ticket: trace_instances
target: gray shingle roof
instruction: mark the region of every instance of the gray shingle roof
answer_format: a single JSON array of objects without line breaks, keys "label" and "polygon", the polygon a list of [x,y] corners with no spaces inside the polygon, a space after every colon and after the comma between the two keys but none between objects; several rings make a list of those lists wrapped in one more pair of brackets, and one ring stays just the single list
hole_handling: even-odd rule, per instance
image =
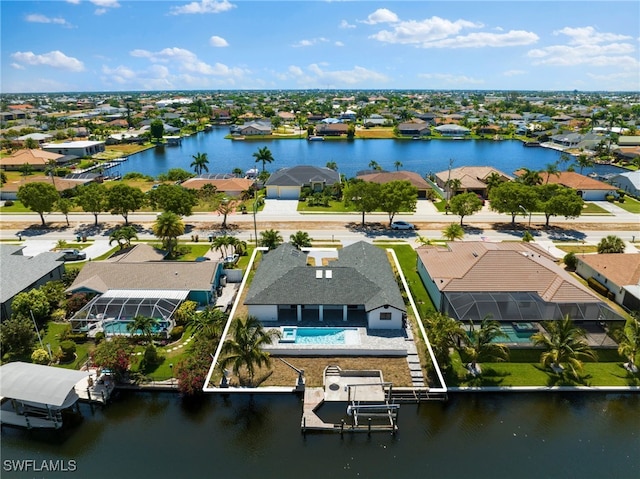
[{"label": "gray shingle roof", "polygon": [[326,185],[332,185],[340,182],[340,178],[339,173],[331,169],[324,167],[319,167],[302,165],[288,168],[283,168],[273,173],[266,183],[266,186],[302,186],[310,183],[310,181],[319,182],[324,181]]},{"label": "gray shingle roof", "polygon": [[41,253],[36,256],[24,256],[20,252],[25,246],[9,245],[2,244],[0,248],[0,298],[2,303],[6,302],[14,296],[27,288],[31,285],[59,268],[63,267],[62,254],[60,253],[47,252]]},{"label": "gray shingle roof", "polygon": [[339,250],[339,259],[326,266],[314,267],[306,265],[306,255],[287,242],[265,255],[257,271],[244,304],[257,304],[345,305],[364,305],[367,311],[386,305],[405,311],[405,307],[392,270],[385,252],[377,247],[365,242],[359,242]]}]

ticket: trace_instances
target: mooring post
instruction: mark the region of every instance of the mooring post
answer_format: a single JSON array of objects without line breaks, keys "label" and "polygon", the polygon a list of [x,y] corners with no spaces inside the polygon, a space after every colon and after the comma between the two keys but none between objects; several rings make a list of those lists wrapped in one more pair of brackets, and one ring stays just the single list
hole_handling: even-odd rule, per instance
[{"label": "mooring post", "polygon": [[340,432],[341,436],[343,435],[345,422],[344,419],[344,418],[341,419]]},{"label": "mooring post", "polygon": [[88,400],[91,401],[91,394],[90,389],[88,386],[87,389]]},{"label": "mooring post", "polygon": [[371,433],[371,417],[369,417],[368,420],[368,435],[372,434]]},{"label": "mooring post", "polygon": [[306,416],[303,416],[303,433],[306,433]]}]

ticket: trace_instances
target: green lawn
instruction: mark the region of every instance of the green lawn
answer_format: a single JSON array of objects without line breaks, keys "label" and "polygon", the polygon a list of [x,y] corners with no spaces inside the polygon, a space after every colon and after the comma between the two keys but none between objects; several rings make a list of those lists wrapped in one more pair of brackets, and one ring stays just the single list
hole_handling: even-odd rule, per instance
[{"label": "green lawn", "polygon": [[594,203],[591,203],[587,202],[584,206],[581,214],[607,215],[611,215],[611,213],[599,206]]},{"label": "green lawn", "polygon": [[424,317],[428,311],[434,310],[433,304],[424,286],[420,277],[417,272],[416,266],[417,262],[417,253],[409,244],[402,245],[391,244],[385,247],[393,249],[397,257],[414,300],[421,316]]},{"label": "green lawn", "polygon": [[640,201],[628,196],[624,196],[624,202],[622,203],[617,202],[615,205],[631,213],[640,214]]},{"label": "green lawn", "polygon": [[0,207],[0,211],[4,214],[15,213],[15,214],[22,213],[30,213],[33,211],[30,209],[25,207],[21,202],[17,200],[13,200],[13,205],[9,206],[4,206]]},{"label": "green lawn", "polygon": [[556,247],[561,250],[567,253],[572,252],[576,254],[580,254],[595,253],[597,252],[597,246],[593,245],[557,245]]},{"label": "green lawn", "polygon": [[[45,327],[46,331],[42,339],[45,349],[47,344],[51,346],[51,351],[55,354],[59,347],[61,334],[67,329],[70,329],[70,323],[60,323],[48,322]],[[82,343],[76,342],[76,360],[69,363],[61,364],[58,366],[68,369],[79,369],[84,362],[88,359],[90,351],[93,349],[94,345],[90,340]]]},{"label": "green lawn", "polygon": [[299,201],[298,204],[297,211],[304,213],[358,213],[352,206],[345,206],[344,202],[332,200],[329,202],[329,206],[325,207],[321,206],[308,206],[307,202],[303,201]]}]

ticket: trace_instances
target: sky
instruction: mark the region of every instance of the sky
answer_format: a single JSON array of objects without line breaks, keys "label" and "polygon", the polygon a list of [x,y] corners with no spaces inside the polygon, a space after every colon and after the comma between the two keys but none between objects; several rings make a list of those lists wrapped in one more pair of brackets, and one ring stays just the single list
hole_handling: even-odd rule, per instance
[{"label": "sky", "polygon": [[281,1],[213,0],[183,1],[107,0],[0,1],[0,89],[2,93],[165,90],[306,89],[367,89],[640,91],[640,2],[634,1],[440,1],[343,1],[297,0]]}]

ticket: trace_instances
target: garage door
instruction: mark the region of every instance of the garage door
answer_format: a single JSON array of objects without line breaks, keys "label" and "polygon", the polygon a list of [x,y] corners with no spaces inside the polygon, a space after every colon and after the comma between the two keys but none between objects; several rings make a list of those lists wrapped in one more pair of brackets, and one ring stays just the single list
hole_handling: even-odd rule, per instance
[{"label": "garage door", "polygon": [[280,187],[279,190],[279,196],[277,196],[281,199],[297,199],[299,198],[300,190],[298,187]]}]

